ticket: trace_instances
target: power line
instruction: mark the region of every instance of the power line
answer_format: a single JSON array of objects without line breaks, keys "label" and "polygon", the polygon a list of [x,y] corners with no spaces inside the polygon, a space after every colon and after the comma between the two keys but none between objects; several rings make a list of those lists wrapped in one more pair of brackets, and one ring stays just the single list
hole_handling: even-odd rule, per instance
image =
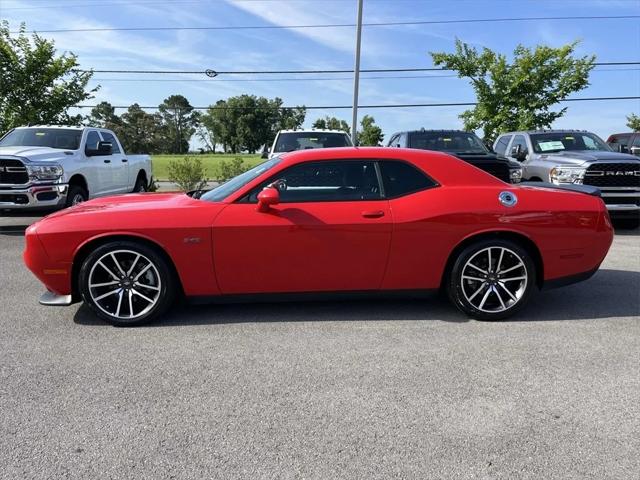
[{"label": "power line", "polygon": [[[461,106],[476,106],[477,102],[457,102],[455,103],[427,103],[405,104],[382,104],[360,105],[359,108],[370,109],[393,108],[411,108],[434,107]],[[616,97],[592,97],[574,98],[562,100],[559,102],[600,101],[639,100],[640,96],[620,96]],[[209,106],[207,107],[193,107],[194,110],[258,110],[262,108],[258,107],[223,107]],[[351,109],[352,105],[327,105],[325,106],[304,106],[308,110],[323,110],[346,109]],[[303,106],[296,106],[294,107],[287,106],[283,107],[279,107],[278,110],[287,110],[299,108]],[[76,108],[93,108],[98,105],[75,105]],[[141,109],[152,109],[157,110],[160,106],[140,106]],[[130,106],[111,106],[115,109],[128,109]],[[273,108],[266,107],[268,110]]]},{"label": "power line", "polygon": [[[333,24],[310,24],[288,25],[252,25],[244,26],[172,27],[110,27],[67,29],[39,30],[30,30],[31,33],[79,33],[125,31],[185,31],[194,30],[198,31],[233,30],[269,30],[315,28],[337,28],[356,27],[355,23],[337,23]],[[640,15],[611,15],[607,16],[562,16],[540,17],[520,17],[498,18],[440,20],[401,21],[395,22],[365,22],[362,26],[371,27],[398,26],[423,25],[450,24],[488,23],[513,22],[572,20],[593,20],[638,19]],[[13,35],[21,32],[13,31]]]},{"label": "power line", "polygon": [[[307,78],[293,77],[284,78],[280,78],[234,79],[196,79],[176,78],[172,79],[126,78],[92,78],[91,81],[104,82],[152,82],[156,83],[173,82],[187,83],[200,82],[208,83],[213,82],[281,82],[308,81],[352,81],[353,77],[305,77]],[[407,79],[455,78],[457,78],[458,74],[448,74],[446,75],[401,75],[373,76],[361,77],[361,80]],[[640,68],[619,68],[617,69],[598,69],[592,71],[594,72],[613,72],[640,71]]]},{"label": "power line", "polygon": [[[84,73],[89,72],[97,73],[122,74],[194,74],[200,75],[205,74],[211,77],[223,74],[226,75],[247,75],[270,74],[338,74],[353,73],[353,69],[297,70],[283,70],[241,71],[237,70],[231,71],[199,70],[131,70],[127,69],[111,70],[97,70],[76,69],[75,71]],[[453,71],[448,69],[433,67],[414,68],[408,67],[401,67],[399,68],[361,69],[361,73],[388,73],[411,72],[440,71]],[[640,61],[630,61],[626,62],[595,62],[593,66],[619,66],[640,65]]]}]

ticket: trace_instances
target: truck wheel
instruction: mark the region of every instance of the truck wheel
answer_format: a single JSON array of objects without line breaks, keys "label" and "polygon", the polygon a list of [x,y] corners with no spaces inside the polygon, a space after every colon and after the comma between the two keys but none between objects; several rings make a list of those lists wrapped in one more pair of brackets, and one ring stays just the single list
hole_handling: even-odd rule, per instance
[{"label": "truck wheel", "polygon": [[454,263],[447,284],[447,292],[452,303],[464,313],[479,320],[499,320],[511,316],[524,306],[536,285],[536,269],[530,254],[518,244],[505,240],[495,239],[480,241],[469,246],[460,253]]},{"label": "truck wheel", "polygon": [[148,322],[164,313],[173,302],[175,294],[175,281],[174,276],[165,259],[153,249],[145,245],[129,241],[113,241],[97,248],[83,261],[79,274],[78,285],[84,303],[99,317],[113,325],[120,326],[133,326]]},{"label": "truck wheel", "polygon": [[65,208],[73,206],[88,200],[88,192],[82,187],[78,185],[71,185],[68,190],[67,197],[65,203]]},{"label": "truck wheel", "polygon": [[132,193],[142,193],[147,191],[147,184],[143,175],[138,175],[136,182],[133,189]]}]

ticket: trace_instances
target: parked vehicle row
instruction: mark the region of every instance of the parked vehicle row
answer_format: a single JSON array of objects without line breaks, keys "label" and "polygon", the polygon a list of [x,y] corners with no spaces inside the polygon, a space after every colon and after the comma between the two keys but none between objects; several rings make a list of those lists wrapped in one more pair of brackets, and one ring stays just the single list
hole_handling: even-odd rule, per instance
[{"label": "parked vehicle row", "polygon": [[0,209],[16,209],[52,207],[67,207],[90,199],[114,194],[146,191],[152,180],[152,165],[149,155],[127,155],[115,134],[106,128],[35,126],[17,128],[7,133],[0,141]]}]

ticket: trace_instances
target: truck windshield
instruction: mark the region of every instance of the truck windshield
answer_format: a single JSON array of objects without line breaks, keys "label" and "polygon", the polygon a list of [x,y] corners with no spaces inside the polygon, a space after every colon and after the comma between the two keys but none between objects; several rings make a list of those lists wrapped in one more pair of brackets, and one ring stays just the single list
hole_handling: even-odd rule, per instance
[{"label": "truck windshield", "polygon": [[217,202],[223,200],[265,172],[271,169],[282,160],[278,157],[274,157],[273,159],[266,161],[239,175],[233,178],[219,186],[205,193],[199,197],[202,200],[213,202]]},{"label": "truck windshield", "polygon": [[607,151],[613,150],[603,141],[595,135],[587,132],[572,132],[568,133],[548,132],[548,133],[530,134],[533,150],[537,153],[555,153],[563,151],[582,151],[586,150]]},{"label": "truck windshield", "polygon": [[11,131],[4,136],[0,141],[0,146],[22,146],[45,147],[68,150],[78,150],[80,143],[82,134],[82,130],[76,129],[42,128],[19,128]]},{"label": "truck windshield", "polygon": [[276,153],[281,153],[299,150],[324,148],[347,147],[352,145],[349,136],[345,133],[323,132],[282,132],[278,137],[274,151]]},{"label": "truck windshield", "polygon": [[410,148],[437,151],[460,153],[481,154],[489,153],[487,149],[476,135],[466,132],[412,132],[410,135]]}]

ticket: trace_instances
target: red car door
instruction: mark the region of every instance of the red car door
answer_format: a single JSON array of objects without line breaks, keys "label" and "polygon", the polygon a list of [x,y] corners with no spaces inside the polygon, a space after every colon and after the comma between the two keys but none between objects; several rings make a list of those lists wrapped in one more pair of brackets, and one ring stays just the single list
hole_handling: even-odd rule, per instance
[{"label": "red car door", "polygon": [[320,161],[292,166],[277,176],[280,184],[280,203],[266,212],[258,212],[255,199],[263,184],[243,199],[226,207],[216,218],[213,233],[213,251],[216,276],[222,294],[374,290],[380,288],[385,271],[391,237],[392,220],[388,202],[382,198],[374,163],[369,161]]}]

